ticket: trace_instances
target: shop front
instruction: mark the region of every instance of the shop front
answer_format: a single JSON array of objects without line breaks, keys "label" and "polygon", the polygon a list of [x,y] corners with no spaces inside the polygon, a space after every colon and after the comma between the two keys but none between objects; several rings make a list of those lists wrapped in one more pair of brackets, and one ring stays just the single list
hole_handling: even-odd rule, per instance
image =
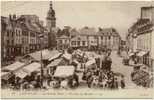
[{"label": "shop front", "polygon": [[150,56],[148,51],[141,51],[137,53],[138,61],[138,63],[143,64],[149,66],[151,66],[150,61],[151,63],[150,58]]}]

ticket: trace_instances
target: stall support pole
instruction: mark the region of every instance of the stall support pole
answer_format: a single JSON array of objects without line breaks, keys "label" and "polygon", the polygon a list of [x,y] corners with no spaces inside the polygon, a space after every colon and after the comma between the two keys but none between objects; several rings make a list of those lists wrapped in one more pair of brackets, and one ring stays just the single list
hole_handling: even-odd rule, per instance
[{"label": "stall support pole", "polygon": [[42,49],[41,51],[41,85],[43,88],[43,68],[42,55]]}]

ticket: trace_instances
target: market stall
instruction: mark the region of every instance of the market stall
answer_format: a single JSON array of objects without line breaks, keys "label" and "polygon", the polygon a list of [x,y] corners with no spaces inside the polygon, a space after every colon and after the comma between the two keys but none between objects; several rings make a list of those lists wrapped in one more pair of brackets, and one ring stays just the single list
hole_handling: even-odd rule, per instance
[{"label": "market stall", "polygon": [[52,74],[53,76],[54,71],[55,71],[57,66],[61,63],[63,59],[61,58],[57,59],[56,59],[52,61],[52,62],[48,64],[46,68],[48,69],[49,74]]},{"label": "market stall", "polygon": [[17,70],[21,68],[22,67],[24,67],[25,63],[23,63],[18,61],[12,64],[2,68],[2,70],[5,70],[6,72],[6,70],[10,72],[16,71]]},{"label": "market stall", "polygon": [[37,71],[38,71],[39,68],[41,68],[41,64],[36,62],[34,62],[25,66],[19,70],[18,69],[15,73],[16,77],[18,77],[22,79],[26,77],[26,76],[31,74],[32,72]]},{"label": "market stall", "polygon": [[151,84],[150,81],[151,83],[150,73],[149,75],[150,71],[151,70],[147,70],[149,69],[144,66],[145,65],[138,64],[136,65],[134,65],[134,70],[131,74],[132,81],[136,84],[140,86],[147,87],[149,87],[149,84]]},{"label": "market stall", "polygon": [[[55,83],[59,82],[59,87],[63,88],[72,86],[73,80],[74,80],[75,68],[74,66],[58,66],[56,69],[55,74],[54,72]],[[55,87],[54,85],[53,87]],[[57,87],[57,84],[56,85]]]},{"label": "market stall", "polygon": [[58,66],[54,74],[54,77],[61,77],[66,78],[72,76],[74,74],[75,68],[74,66]]}]

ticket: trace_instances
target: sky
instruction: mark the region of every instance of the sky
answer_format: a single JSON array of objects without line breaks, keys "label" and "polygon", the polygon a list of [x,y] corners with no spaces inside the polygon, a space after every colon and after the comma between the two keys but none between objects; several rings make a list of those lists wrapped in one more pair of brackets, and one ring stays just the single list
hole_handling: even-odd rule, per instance
[{"label": "sky", "polygon": [[[56,14],[56,26],[62,28],[65,26],[70,26],[74,28],[81,28],[85,26],[98,28],[99,27],[103,28],[114,27],[119,33],[123,39],[124,39],[129,27],[140,18],[140,8],[144,6],[149,6],[154,5],[154,2],[136,1],[128,1],[124,2],[120,1],[93,1],[89,2],[87,1],[58,1],[54,1],[53,4],[53,9],[55,10]],[[9,14],[17,14],[17,16],[24,14],[34,14],[38,16],[39,16],[40,20],[43,20],[45,26],[47,13],[49,9],[49,1],[10,1],[4,2],[5,1],[1,2],[1,15],[4,16],[8,17]]]}]

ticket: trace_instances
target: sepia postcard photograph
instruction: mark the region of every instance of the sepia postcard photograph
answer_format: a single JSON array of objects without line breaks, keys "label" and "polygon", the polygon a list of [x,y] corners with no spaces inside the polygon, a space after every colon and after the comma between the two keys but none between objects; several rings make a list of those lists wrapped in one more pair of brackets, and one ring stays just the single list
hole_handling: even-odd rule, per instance
[{"label": "sepia postcard photograph", "polygon": [[153,73],[154,75],[154,1],[110,1],[100,0],[96,1],[92,0],[77,0],[73,1],[69,0],[44,0],[46,1],[32,0],[22,1],[17,0],[7,1],[2,0],[1,2],[1,50],[1,69],[0,73],[1,77],[1,99],[72,99],[70,98],[79,99],[123,99],[121,98],[130,99],[152,99],[154,96],[153,84],[154,78]]}]

